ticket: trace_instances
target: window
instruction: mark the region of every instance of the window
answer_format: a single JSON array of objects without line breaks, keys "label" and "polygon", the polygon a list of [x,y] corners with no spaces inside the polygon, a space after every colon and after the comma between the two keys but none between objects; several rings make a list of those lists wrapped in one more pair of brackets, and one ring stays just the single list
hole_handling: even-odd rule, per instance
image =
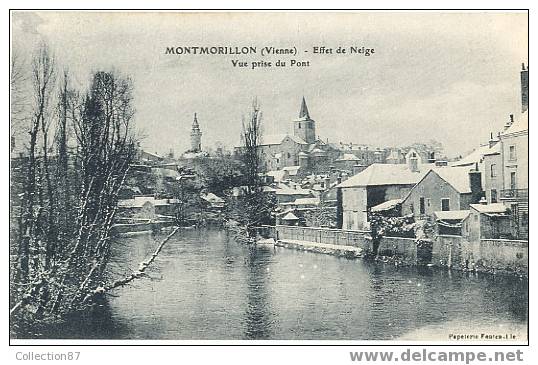
[{"label": "window", "polygon": [[450,199],[446,198],[445,198],[441,200],[442,211],[449,211],[450,209]]},{"label": "window", "polygon": [[495,177],[497,176],[496,165],[497,164],[491,164],[490,169],[490,175],[491,177]]},{"label": "window", "polygon": [[288,160],[291,156],[291,155],[288,151],[287,156]]},{"label": "window", "polygon": [[301,123],[299,122],[298,124],[298,128],[301,129]]},{"label": "window", "polygon": [[410,206],[410,210],[413,215],[415,211],[414,207],[414,204],[411,204]]},{"label": "window", "polygon": [[517,188],[516,173],[515,171],[514,171],[510,173],[510,189],[515,189]]},{"label": "window", "polygon": [[489,202],[493,203],[497,203],[497,190],[495,189],[491,189],[491,195],[490,199],[491,201]]},{"label": "window", "polygon": [[516,146],[514,145],[510,146],[509,147],[509,159],[512,160],[516,160]]},{"label": "window", "polygon": [[425,214],[425,199],[424,197],[420,197],[419,208],[420,206],[420,214]]}]

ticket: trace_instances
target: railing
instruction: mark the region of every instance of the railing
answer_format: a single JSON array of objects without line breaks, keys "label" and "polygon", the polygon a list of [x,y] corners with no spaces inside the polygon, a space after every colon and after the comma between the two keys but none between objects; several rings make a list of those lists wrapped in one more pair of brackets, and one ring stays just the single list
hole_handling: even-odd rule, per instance
[{"label": "railing", "polygon": [[500,199],[511,199],[524,200],[528,200],[528,189],[505,189],[500,191]]},{"label": "railing", "polygon": [[317,227],[302,227],[294,226],[276,225],[276,231],[279,239],[286,239],[322,243],[338,245],[344,245],[362,247],[365,241],[365,237],[370,233],[366,231],[343,230]]}]

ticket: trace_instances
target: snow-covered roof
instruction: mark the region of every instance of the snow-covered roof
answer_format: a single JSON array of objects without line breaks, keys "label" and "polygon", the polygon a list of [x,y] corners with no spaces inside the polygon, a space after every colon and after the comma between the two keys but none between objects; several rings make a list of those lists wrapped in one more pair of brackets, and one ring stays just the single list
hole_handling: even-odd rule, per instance
[{"label": "snow-covered roof", "polygon": [[483,145],[476,149],[468,155],[461,159],[450,164],[452,166],[466,166],[471,165],[477,163],[481,163],[484,155],[488,155],[496,153],[500,153],[500,145],[501,144],[497,143],[491,147],[488,145]]},{"label": "snow-covered roof", "polygon": [[311,193],[311,191],[306,189],[299,188],[295,189],[287,187],[285,187],[277,190],[276,193],[278,195],[310,195]]},{"label": "snow-covered roof", "polygon": [[515,133],[527,131],[528,133],[528,110],[523,113],[514,122],[507,130],[501,133],[501,136],[505,137],[508,135]]},{"label": "snow-covered roof", "polygon": [[397,205],[402,203],[402,199],[392,199],[394,200],[390,200],[377,205],[371,208],[371,211],[374,212],[379,212],[389,210],[397,206]]},{"label": "snow-covered roof", "polygon": [[142,208],[146,203],[150,203],[156,206],[163,206],[173,204],[177,204],[179,201],[176,199],[156,199],[152,196],[137,196],[133,199],[124,199],[118,201],[118,207],[123,208]]},{"label": "snow-covered roof", "polygon": [[263,186],[262,191],[268,193],[272,193],[277,191],[278,190],[269,186]]},{"label": "snow-covered roof", "polygon": [[392,149],[390,153],[387,158],[388,159],[399,160],[400,158],[400,153],[396,150]]},{"label": "snow-covered roof", "polygon": [[290,134],[273,134],[271,135],[264,135],[262,136],[260,145],[277,145],[281,144],[283,140],[287,137],[288,137],[295,142],[299,144],[307,144],[303,139],[297,136]]},{"label": "snow-covered roof", "polygon": [[432,164],[419,164],[417,173],[410,170],[408,164],[380,164],[376,163],[371,165],[361,172],[346,180],[337,186],[341,188],[386,185],[415,185],[434,165]]},{"label": "snow-covered roof", "polygon": [[469,216],[470,212],[469,210],[454,210],[452,211],[438,211],[434,212],[434,214],[437,220],[463,220]]},{"label": "snow-covered roof", "polygon": [[285,170],[274,170],[267,172],[266,175],[273,177],[275,182],[280,182],[284,179],[286,172]]},{"label": "snow-covered roof", "polygon": [[165,168],[152,168],[152,173],[159,176],[173,178],[175,179],[176,177],[180,176],[179,172],[176,170]]},{"label": "snow-covered roof", "polygon": [[298,198],[293,202],[285,203],[282,205],[317,205],[320,203],[320,199],[318,198]]},{"label": "snow-covered roof", "polygon": [[214,203],[223,203],[226,201],[213,193],[209,193],[205,195],[200,196],[203,197],[201,198],[209,202]]},{"label": "snow-covered roof", "polygon": [[291,176],[297,175],[298,172],[300,168],[300,166],[288,166],[283,168],[284,172],[285,171]]},{"label": "snow-covered roof", "polygon": [[471,208],[472,208],[481,213],[504,213],[508,211],[508,209],[504,204],[500,203],[494,203],[490,204],[470,204]]},{"label": "snow-covered roof", "polygon": [[181,157],[184,159],[194,159],[200,157],[204,157],[208,155],[207,152],[203,151],[195,152],[190,151],[192,152],[185,152]]},{"label": "snow-covered roof", "polygon": [[311,153],[316,154],[325,154],[326,152],[321,149],[316,147],[317,148],[312,149]]},{"label": "snow-covered roof", "polygon": [[360,159],[356,156],[354,154],[348,153],[344,153],[342,157],[336,160],[337,161],[359,161]]},{"label": "snow-covered roof", "polygon": [[143,149],[142,154],[148,155],[152,157],[159,158],[157,159],[162,159],[163,157],[156,153],[149,152],[149,151],[144,150]]},{"label": "snow-covered roof", "polygon": [[289,212],[289,213],[285,215],[285,216],[280,219],[284,220],[297,220],[299,219],[296,215],[291,212]]},{"label": "snow-covered roof", "polygon": [[460,193],[471,193],[469,173],[471,169],[469,166],[464,166],[460,167],[446,167],[436,168],[431,171],[436,174],[448,183],[457,191]]}]

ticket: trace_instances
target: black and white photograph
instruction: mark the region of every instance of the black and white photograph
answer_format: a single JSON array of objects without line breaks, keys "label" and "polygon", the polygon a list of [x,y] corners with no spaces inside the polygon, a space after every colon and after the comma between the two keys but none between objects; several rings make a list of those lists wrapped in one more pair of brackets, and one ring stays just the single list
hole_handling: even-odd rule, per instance
[{"label": "black and white photograph", "polygon": [[305,344],[350,343],[480,345],[528,345],[529,334],[529,14],[527,10],[469,11],[260,11],[10,10],[9,84],[9,155],[9,289],[9,344],[162,343]]}]

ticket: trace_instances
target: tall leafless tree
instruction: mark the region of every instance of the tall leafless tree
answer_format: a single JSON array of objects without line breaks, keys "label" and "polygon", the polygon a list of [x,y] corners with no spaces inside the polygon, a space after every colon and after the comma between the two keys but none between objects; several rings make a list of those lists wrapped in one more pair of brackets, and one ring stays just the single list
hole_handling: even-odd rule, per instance
[{"label": "tall leafless tree", "polygon": [[243,118],[241,139],[243,144],[242,149],[241,156],[244,166],[244,177],[245,191],[240,203],[241,219],[246,226],[249,236],[255,235],[254,227],[264,223],[269,223],[271,213],[274,208],[274,203],[270,197],[264,193],[263,179],[264,167],[261,153],[262,135],[262,114],[257,99],[253,99],[252,108],[247,118]]},{"label": "tall leafless tree", "polygon": [[[64,72],[59,91],[55,94],[56,72],[54,57],[44,45],[36,54],[32,63],[33,115],[28,131],[30,137],[27,154],[22,158],[25,174],[20,187],[22,198],[16,243],[16,255],[19,259],[14,268],[16,285],[21,289],[15,291],[10,313],[17,314],[21,309],[38,308],[33,311],[22,311],[27,315],[31,312],[40,316],[55,315],[81,309],[87,304],[88,292],[92,292],[106,280],[106,265],[110,256],[111,246],[110,233],[117,207],[118,195],[135,154],[135,139],[133,127],[134,112],[131,80],[114,72],[97,72],[93,76],[89,90],[82,96],[70,87],[68,73]],[[68,140],[70,135],[74,136],[74,148],[69,148]],[[56,94],[58,98],[56,108],[51,107]]]}]

